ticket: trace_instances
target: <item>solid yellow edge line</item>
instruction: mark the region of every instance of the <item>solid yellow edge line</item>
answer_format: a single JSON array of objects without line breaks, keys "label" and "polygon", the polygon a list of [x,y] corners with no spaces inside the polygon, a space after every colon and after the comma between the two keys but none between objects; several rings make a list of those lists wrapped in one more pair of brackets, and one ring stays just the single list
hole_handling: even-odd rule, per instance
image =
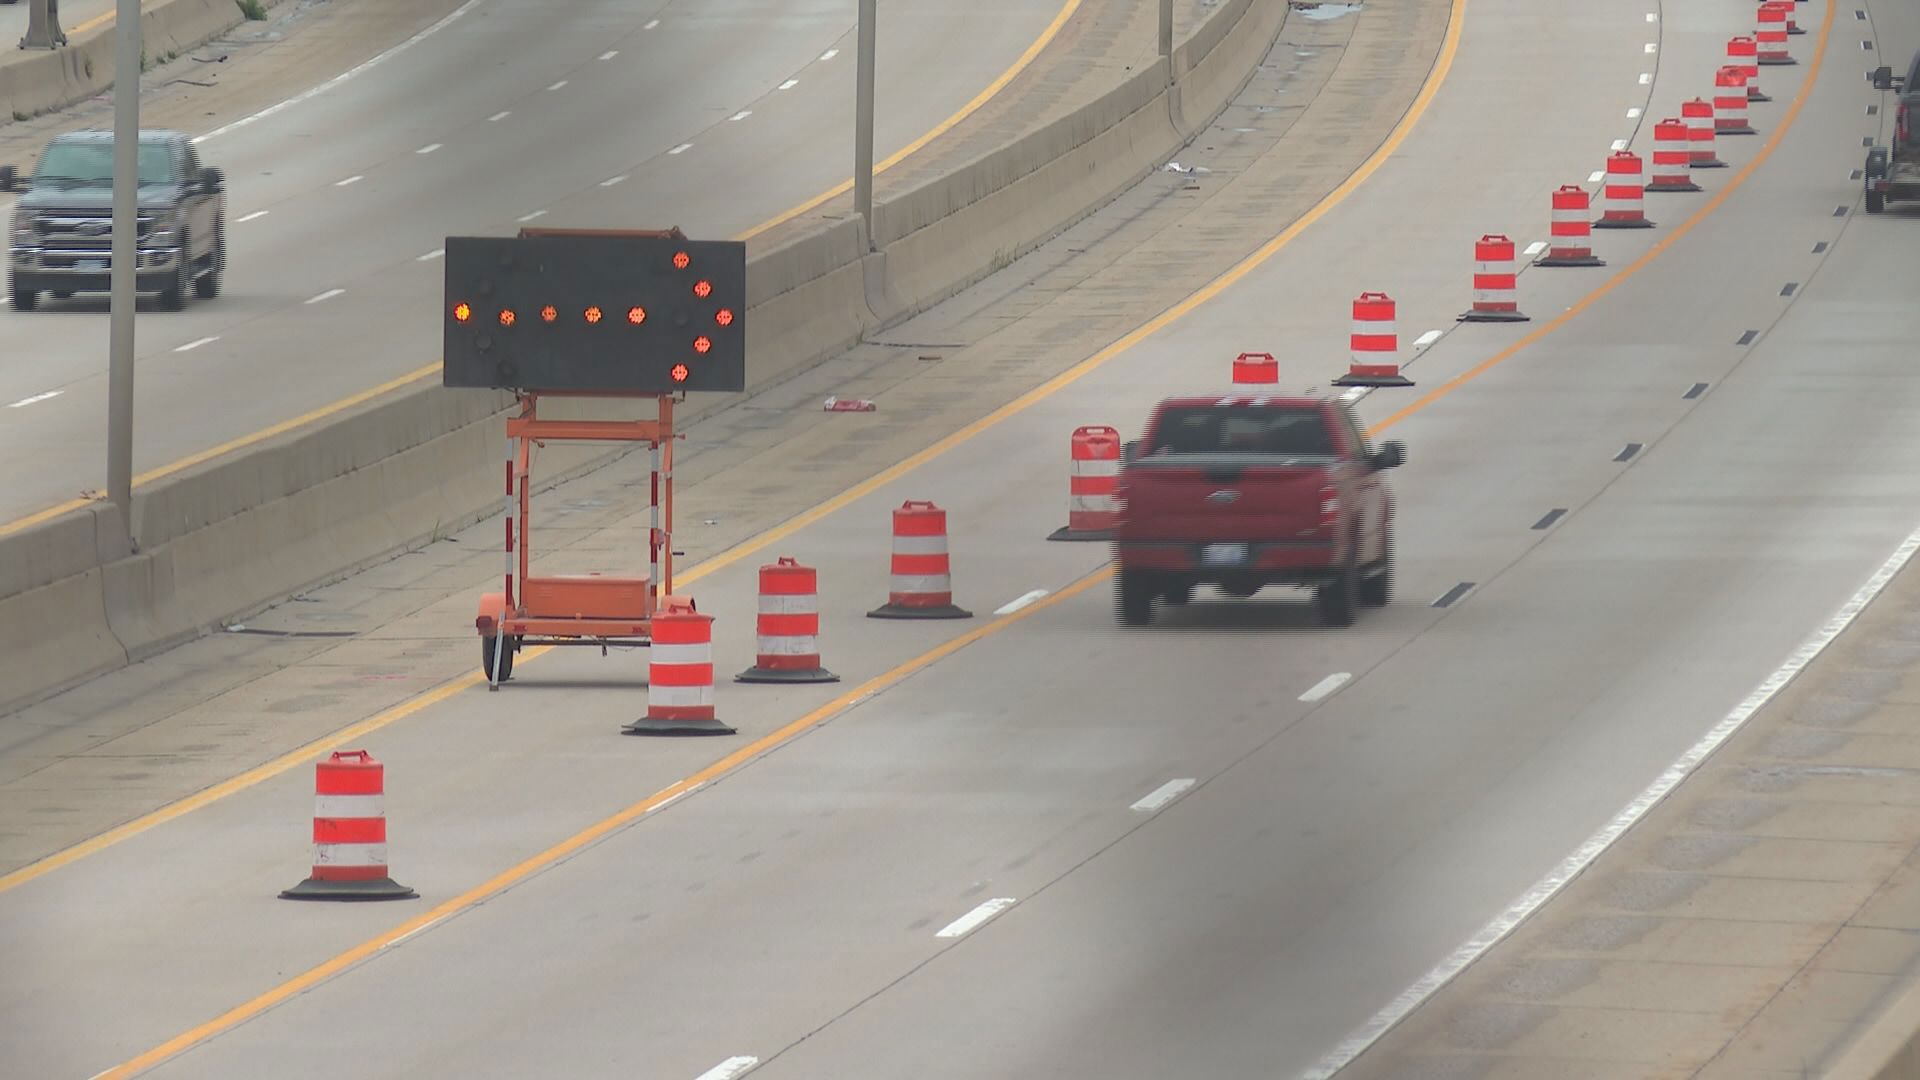
[{"label": "solid yellow edge line", "polygon": [[[387,382],[258,431],[231,440],[135,476],[132,482],[136,488],[342,412],[389,392],[423,380],[440,371],[441,364],[437,360]],[[1004,90],[1049,45],[1080,6],[1082,0],[1066,0],[1051,22],[1014,63],[962,108],[900,150],[874,165],[876,175],[889,169],[960,124]],[[732,238],[743,242],[805,213],[850,190],[854,182],[850,179]],[[89,505],[91,500],[74,498],[0,525],[0,538]],[[85,24],[71,33],[77,34],[89,24]]]},{"label": "solid yellow edge line", "polygon": [[[0,894],[301,764],[314,756],[394,723],[467,688],[485,684],[485,676],[475,673],[455,680],[208,788],[0,877]],[[1138,330],[998,410],[820,505],[702,563],[676,578],[676,585],[689,584],[785,539],[1061,389],[1202,303],[1191,297]],[[1244,276],[1341,201],[1394,152],[1423,113],[1450,70],[1458,46],[1467,0],[1453,0],[1442,48],[1427,81],[1398,126],[1358,171],[1273,241],[1193,295],[1210,298]],[[520,668],[551,650],[551,646],[530,647],[515,660]]]},{"label": "solid yellow edge line", "polygon": [[[685,792],[728,773],[761,754],[771,751],[829,718],[975,642],[1087,590],[1114,573],[1109,563],[1064,589],[1024,609],[974,629],[856,687],[823,706],[456,897],[111,1070],[98,1074],[93,1080],[119,1080],[158,1063],[259,1014],[370,957],[396,941],[478,903],[608,835]],[[1752,162],[1740,170],[1718,194],[1655,247],[1562,316],[1476,368],[1390,416],[1372,429],[1379,432],[1424,408],[1561,324],[1644,266],[1723,202],[1778,147],[1810,96],[1824,60],[1837,0],[1827,0],[1827,14],[1804,82],[1778,128]],[[1450,25],[1442,63],[1436,66],[1427,88],[1436,87],[1449,65],[1465,0],[1454,0],[1455,22]],[[1401,127],[1376,154],[1389,156],[1406,126]],[[1415,104],[1421,111],[1432,96],[1424,91]],[[1228,274],[1243,274],[1252,267],[1244,263]],[[1417,118],[1418,112],[1410,109],[1408,119]]]},{"label": "solid yellow edge line", "polygon": [[[937,138],[951,130],[983,107],[1025,70],[1054,39],[1081,4],[1081,0],[1067,0],[1051,22],[1014,63],[978,94],[953,114],[930,130],[874,166],[875,175],[890,169]],[[736,239],[746,240],[778,226],[852,190],[855,182],[850,178],[828,191],[814,197],[740,234]]]},{"label": "solid yellow edge line", "polygon": [[1104,577],[1097,572],[1018,611],[979,626],[849,690],[820,707],[486,881],[317,966],[259,996],[124,1063],[95,1076],[92,1080],[117,1080],[152,1067],[206,1039],[239,1024],[357,964],[404,937],[473,906],[602,839],[685,792],[732,771],[965,647],[1085,591]]},{"label": "solid yellow edge line", "polygon": [[1725,187],[1713,194],[1699,209],[1676,226],[1646,252],[1566,310],[1491,357],[1428,392],[1376,424],[1373,430],[1382,432],[1445,397],[1546,337],[1585,311],[1652,262],[1724,203],[1777,148],[1801,112],[1821,71],[1837,9],[1837,0],[1827,0],[1826,15],[1802,86],[1787,108],[1776,131],[1766,140],[1754,158],[1736,172]]}]

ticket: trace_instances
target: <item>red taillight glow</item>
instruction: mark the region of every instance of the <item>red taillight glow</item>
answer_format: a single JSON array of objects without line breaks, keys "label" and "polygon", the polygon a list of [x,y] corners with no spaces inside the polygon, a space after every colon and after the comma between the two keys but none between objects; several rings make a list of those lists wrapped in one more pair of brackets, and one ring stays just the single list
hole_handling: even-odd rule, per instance
[{"label": "red taillight glow", "polygon": [[464,302],[459,302],[453,308],[452,313],[457,322],[464,323],[468,322],[471,318],[472,312],[470,305]]},{"label": "red taillight glow", "polygon": [[734,320],[734,313],[729,309],[723,308],[717,311],[714,318],[717,325],[724,328],[730,326]]},{"label": "red taillight glow", "polygon": [[673,266],[677,269],[686,269],[690,264],[690,257],[687,252],[682,251],[676,253],[672,259]]},{"label": "red taillight glow", "polygon": [[708,281],[703,279],[696,282],[693,287],[693,291],[696,297],[704,299],[711,295],[712,289],[712,284]]},{"label": "red taillight glow", "polygon": [[1909,106],[1904,102],[1898,105],[1896,116],[1896,140],[1900,143],[1906,142],[1909,137]]},{"label": "red taillight glow", "polygon": [[498,320],[501,326],[506,327],[512,327],[516,321],[516,314],[512,309],[508,308],[500,311],[498,315]]},{"label": "red taillight glow", "polygon": [[706,336],[702,335],[696,337],[693,342],[693,347],[696,352],[703,355],[709,351],[712,343]]},{"label": "red taillight glow", "polygon": [[585,321],[590,324],[596,324],[601,321],[603,314],[601,309],[597,306],[591,306],[584,310]]},{"label": "red taillight glow", "polygon": [[542,308],[540,315],[543,321],[547,323],[552,323],[556,321],[558,313],[556,307],[549,305]]},{"label": "red taillight glow", "polygon": [[670,375],[674,382],[678,383],[686,381],[690,374],[690,369],[685,363],[680,364],[675,364],[670,370]]},{"label": "red taillight glow", "polygon": [[1338,489],[1332,486],[1323,486],[1320,493],[1320,519],[1319,523],[1321,528],[1331,528],[1337,525],[1340,507]]},{"label": "red taillight glow", "polygon": [[639,325],[645,321],[646,317],[646,312],[644,308],[639,306],[635,306],[630,308],[627,314],[627,319],[630,324]]}]

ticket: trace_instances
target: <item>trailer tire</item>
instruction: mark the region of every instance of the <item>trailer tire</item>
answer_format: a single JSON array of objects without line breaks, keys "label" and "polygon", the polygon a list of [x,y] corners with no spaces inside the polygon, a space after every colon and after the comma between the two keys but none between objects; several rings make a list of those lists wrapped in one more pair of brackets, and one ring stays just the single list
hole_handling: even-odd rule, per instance
[{"label": "trailer tire", "polygon": [[519,638],[509,636],[503,644],[500,653],[499,674],[496,680],[493,672],[497,638],[493,636],[482,636],[480,640],[481,646],[481,669],[483,676],[492,681],[503,683],[511,678],[513,666],[514,655],[519,645]]}]

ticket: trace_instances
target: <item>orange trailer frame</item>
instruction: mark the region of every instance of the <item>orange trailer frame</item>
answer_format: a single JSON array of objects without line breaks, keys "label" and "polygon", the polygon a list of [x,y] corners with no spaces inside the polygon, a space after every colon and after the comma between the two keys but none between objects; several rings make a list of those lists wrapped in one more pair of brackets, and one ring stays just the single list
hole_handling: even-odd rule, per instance
[{"label": "orange trailer frame", "polygon": [[[475,623],[482,644],[482,669],[492,691],[511,678],[513,656],[526,644],[599,646],[650,647],[652,616],[673,600],[673,442],[682,436],[673,431],[673,406],[684,394],[629,394],[606,392],[520,391],[518,412],[507,420],[505,573],[503,591],[482,594]],[[531,450],[550,442],[605,442],[648,443],[652,453],[648,574],[643,577],[608,577],[598,574],[533,577],[530,571]],[[537,414],[541,397],[633,399],[654,398],[659,409],[654,419],[629,420],[543,419]]]}]

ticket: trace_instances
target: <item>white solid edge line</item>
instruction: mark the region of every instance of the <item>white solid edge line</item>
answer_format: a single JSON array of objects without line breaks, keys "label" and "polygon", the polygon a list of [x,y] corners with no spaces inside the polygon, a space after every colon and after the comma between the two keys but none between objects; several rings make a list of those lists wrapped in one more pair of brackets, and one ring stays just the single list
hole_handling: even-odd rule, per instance
[{"label": "white solid edge line", "polygon": [[1160,809],[1194,786],[1197,780],[1190,778],[1183,778],[1169,781],[1139,800],[1130,805],[1131,810],[1150,812]]},{"label": "white solid edge line", "polygon": [[935,937],[944,938],[954,938],[962,936],[986,922],[1015,903],[1015,898],[1003,897],[986,901],[937,932]]},{"label": "white solid edge line", "polygon": [[1546,249],[1547,245],[1547,241],[1535,241],[1527,246],[1524,250],[1524,254],[1528,256],[1536,256]]},{"label": "white solid edge line", "polygon": [[197,144],[261,120],[314,97],[344,82],[402,52],[436,33],[462,16],[479,4],[482,0],[467,0],[462,5],[438,21],[403,42],[320,84],[258,112],[195,137],[189,141]]},{"label": "white solid edge line", "polygon": [[1418,348],[1429,346],[1443,335],[1443,331],[1437,329],[1427,331],[1418,337],[1414,342],[1414,347]]},{"label": "white solid edge line", "polygon": [[1352,673],[1343,672],[1330,675],[1299,696],[1298,700],[1309,703],[1318,701],[1332,694],[1352,679]]},{"label": "white solid edge line", "polygon": [[252,212],[235,219],[235,224],[243,223],[269,215],[270,211],[264,209]]},{"label": "white solid edge line", "polygon": [[1689,775],[1845,631],[1920,548],[1920,529],[1914,530],[1856,593],[1747,697],[1674,762],[1656,780],[1562,862],[1444,960],[1372,1017],[1311,1069],[1301,1074],[1302,1080],[1326,1080],[1346,1066],[1429,997],[1497,943],[1573,879]]},{"label": "white solid edge line", "polygon": [[175,347],[173,351],[177,353],[183,353],[214,342],[219,340],[218,336],[209,336]]},{"label": "white solid edge line", "polygon": [[53,390],[25,398],[11,403],[8,408],[20,408],[56,397],[65,392],[61,390]]},{"label": "white solid edge line", "polygon": [[307,304],[314,304],[334,297],[342,294],[346,291],[342,288],[333,288],[304,301]]},{"label": "white solid edge line", "polygon": [[1035,589],[1023,595],[995,610],[994,615],[1009,615],[1048,595],[1048,590],[1042,589]]},{"label": "white solid edge line", "polygon": [[416,261],[424,262],[433,260],[442,257],[445,253],[444,248],[440,249],[436,249],[421,256],[417,257]]},{"label": "white solid edge line", "polygon": [[701,1075],[697,1080],[733,1080],[749,1071],[759,1063],[757,1058],[745,1055],[739,1055],[729,1058]]}]

